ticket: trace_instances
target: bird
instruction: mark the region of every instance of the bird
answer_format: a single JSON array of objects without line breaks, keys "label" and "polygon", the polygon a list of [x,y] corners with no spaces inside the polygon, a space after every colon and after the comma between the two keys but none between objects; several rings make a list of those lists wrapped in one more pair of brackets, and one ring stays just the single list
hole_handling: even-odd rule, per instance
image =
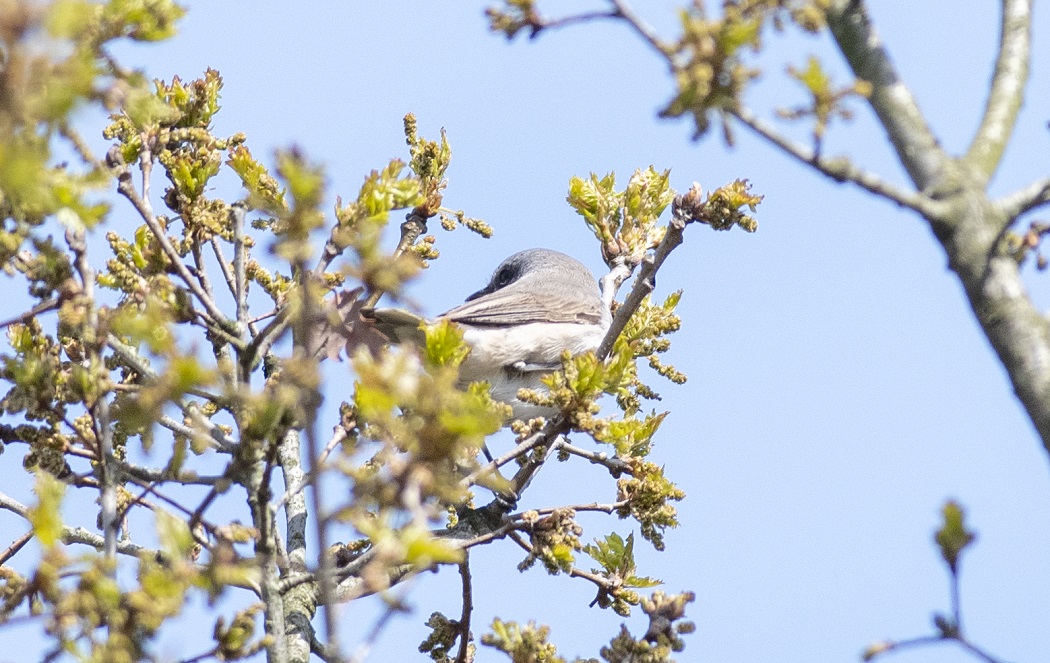
[{"label": "bird", "polygon": [[[493,399],[510,405],[513,412],[510,420],[552,416],[557,410],[521,401],[517,396],[519,389],[545,389],[540,378],[562,367],[561,357],[564,350],[574,355],[597,349],[611,325],[611,312],[603,300],[596,279],[585,265],[564,253],[544,248],[533,248],[515,253],[497,266],[486,286],[466,298],[465,302],[438,316],[434,321],[447,320],[459,326],[470,351],[460,366],[460,383],[487,381]],[[416,314],[400,309],[375,309],[363,313],[392,342],[425,343],[422,327],[428,322]]]}]

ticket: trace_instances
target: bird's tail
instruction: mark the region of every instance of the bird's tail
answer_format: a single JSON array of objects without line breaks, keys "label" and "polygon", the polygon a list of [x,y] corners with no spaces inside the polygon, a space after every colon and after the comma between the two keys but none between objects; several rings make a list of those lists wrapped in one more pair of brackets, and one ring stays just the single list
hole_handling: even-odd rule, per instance
[{"label": "bird's tail", "polygon": [[392,342],[397,343],[411,343],[423,348],[426,344],[424,330],[425,320],[421,317],[404,309],[382,308],[380,309],[364,309],[360,312],[363,319],[371,321],[375,328]]}]

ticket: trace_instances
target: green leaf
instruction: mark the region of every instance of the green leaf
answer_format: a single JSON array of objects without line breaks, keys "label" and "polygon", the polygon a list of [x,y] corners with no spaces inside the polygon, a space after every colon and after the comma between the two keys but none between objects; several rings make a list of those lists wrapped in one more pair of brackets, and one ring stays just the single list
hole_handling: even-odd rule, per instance
[{"label": "green leaf", "polygon": [[175,35],[175,23],[185,15],[185,9],[170,0],[111,0],[103,7],[103,20],[119,25],[123,34],[136,41],[160,41]]},{"label": "green leaf", "polygon": [[434,367],[449,366],[458,366],[470,352],[470,348],[463,341],[463,332],[459,327],[447,320],[441,320],[436,323],[425,327],[424,332],[426,339],[425,353],[424,357],[427,364]]},{"label": "green leaf", "polygon": [[943,521],[942,527],[936,532],[934,538],[944,559],[953,575],[957,573],[959,560],[964,549],[974,542],[976,534],[967,529],[964,521],[965,514],[961,506],[953,500],[949,500],[942,509]]},{"label": "green leaf", "polygon": [[36,485],[34,491],[38,497],[37,506],[29,508],[28,519],[33,528],[35,535],[45,547],[51,547],[61,540],[63,525],[60,511],[65,489],[65,483],[55,478],[47,472],[36,472]]},{"label": "green leaf", "polygon": [[275,178],[271,176],[265,167],[253,157],[249,149],[241,144],[230,149],[227,163],[241,179],[242,183],[249,193],[254,204],[273,214],[282,213],[286,211],[284,192]]},{"label": "green leaf", "polygon": [[194,542],[186,521],[159,509],[156,513],[156,527],[162,550],[173,558],[182,558],[193,548]]},{"label": "green leaf", "polygon": [[595,540],[595,545],[584,546],[584,551],[600,564],[606,575],[615,576],[621,579],[623,586],[637,588],[647,588],[662,584],[661,580],[635,575],[636,565],[633,552],[634,546],[633,533],[629,534],[626,540],[614,532],[607,535],[604,540]]}]

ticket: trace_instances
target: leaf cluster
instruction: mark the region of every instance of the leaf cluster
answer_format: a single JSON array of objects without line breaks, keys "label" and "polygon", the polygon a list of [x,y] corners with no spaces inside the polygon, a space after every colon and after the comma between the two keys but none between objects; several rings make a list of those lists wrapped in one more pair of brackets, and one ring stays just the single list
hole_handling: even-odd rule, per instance
[{"label": "leaf cluster", "polygon": [[615,174],[610,173],[600,178],[592,173],[587,180],[575,176],[570,179],[567,201],[581,216],[600,242],[603,257],[610,266],[619,258],[632,267],[639,263],[644,255],[662,240],[665,230],[657,220],[675,196],[669,185],[670,171],[658,172],[651,166],[646,169],[635,171],[624,190],[616,191]]}]

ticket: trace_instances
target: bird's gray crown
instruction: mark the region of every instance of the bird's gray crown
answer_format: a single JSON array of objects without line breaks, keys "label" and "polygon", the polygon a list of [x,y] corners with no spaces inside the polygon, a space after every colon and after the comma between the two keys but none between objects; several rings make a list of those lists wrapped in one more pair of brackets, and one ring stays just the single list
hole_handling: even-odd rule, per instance
[{"label": "bird's gray crown", "polygon": [[[486,287],[468,297],[466,301],[471,301],[486,294],[490,294],[517,282],[520,288],[538,291],[548,287],[553,283],[560,284],[585,293],[593,292],[597,293],[597,282],[587,267],[577,260],[565,254],[554,250],[542,248],[535,248],[521,251],[505,259],[496,269]],[[533,277],[556,276],[553,280]]]}]

